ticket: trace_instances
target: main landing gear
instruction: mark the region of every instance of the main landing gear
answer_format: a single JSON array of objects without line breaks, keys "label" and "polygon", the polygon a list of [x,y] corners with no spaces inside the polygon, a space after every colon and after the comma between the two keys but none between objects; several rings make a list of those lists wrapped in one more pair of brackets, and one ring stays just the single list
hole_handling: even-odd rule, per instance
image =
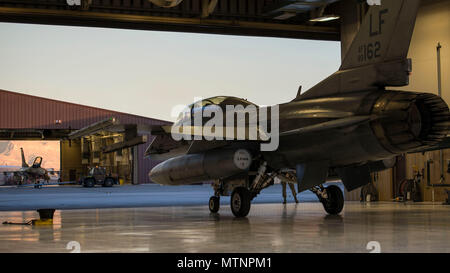
[{"label": "main landing gear", "polygon": [[325,210],[328,214],[335,215],[339,214],[342,210],[344,206],[344,197],[341,189],[337,186],[331,185],[325,188],[321,185],[310,189],[317,195]]},{"label": "main landing gear", "polygon": [[[211,213],[217,213],[220,208],[220,196],[230,196],[230,205],[232,212],[235,217],[246,217],[250,211],[251,205],[251,201],[264,189],[274,184],[274,178],[280,175],[280,171],[270,170],[265,161],[263,161],[258,168],[254,168],[247,174],[232,177],[222,180],[216,180],[212,185],[215,194],[209,199],[209,209]],[[342,190],[337,185],[331,185],[325,188],[323,185],[319,185],[309,189],[317,195],[325,210],[328,214],[335,215],[339,214],[342,210],[344,206],[344,198]],[[283,179],[290,178],[288,182],[297,182],[295,175],[288,176],[283,175]]]},{"label": "main landing gear", "polygon": [[247,188],[243,187],[238,187],[236,188],[235,188],[231,196],[231,209],[233,214],[237,217],[243,217],[247,216],[250,210],[251,204],[251,200],[252,200],[250,191]]}]

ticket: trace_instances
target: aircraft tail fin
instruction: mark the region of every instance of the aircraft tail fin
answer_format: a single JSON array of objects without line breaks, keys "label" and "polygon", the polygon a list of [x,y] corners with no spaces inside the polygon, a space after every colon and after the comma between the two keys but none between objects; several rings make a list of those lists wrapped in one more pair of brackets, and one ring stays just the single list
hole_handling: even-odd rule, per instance
[{"label": "aircraft tail fin", "polygon": [[371,6],[360,28],[344,58],[341,66],[339,70],[345,70],[373,64],[406,59],[413,31],[420,0],[383,0],[382,5],[378,5]]},{"label": "aircraft tail fin", "polygon": [[379,88],[383,88],[387,86],[404,86],[409,84],[409,77],[411,70],[411,61],[407,57],[418,9],[420,4],[420,0],[382,0],[380,5],[375,5],[370,7],[360,28],[343,59],[338,71],[295,99],[296,100],[318,97],[340,93]]},{"label": "aircraft tail fin", "polygon": [[29,167],[29,166],[26,162],[24,154],[23,148],[20,148],[21,152],[22,166],[23,167]]}]

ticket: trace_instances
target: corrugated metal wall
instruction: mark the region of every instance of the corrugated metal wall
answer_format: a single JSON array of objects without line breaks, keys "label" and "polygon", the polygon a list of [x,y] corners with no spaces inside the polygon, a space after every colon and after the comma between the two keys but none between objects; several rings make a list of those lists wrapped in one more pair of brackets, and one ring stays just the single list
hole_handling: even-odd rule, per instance
[{"label": "corrugated metal wall", "polygon": [[[0,129],[80,129],[98,121],[111,117],[115,117],[122,123],[129,123],[155,125],[167,124],[170,122],[154,119],[92,107],[38,97],[2,90],[0,90]],[[138,147],[138,159],[139,183],[149,183],[148,173],[158,162],[148,159],[144,159],[143,157],[147,144],[143,144]],[[55,120],[60,120],[61,124],[57,124]],[[149,137],[149,142],[151,141],[151,137]]]}]

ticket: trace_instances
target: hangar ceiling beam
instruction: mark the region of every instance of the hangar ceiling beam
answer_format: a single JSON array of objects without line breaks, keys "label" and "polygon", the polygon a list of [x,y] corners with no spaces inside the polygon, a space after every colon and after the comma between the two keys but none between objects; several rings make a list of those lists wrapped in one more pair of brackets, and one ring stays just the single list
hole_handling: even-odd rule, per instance
[{"label": "hangar ceiling beam", "polygon": [[[166,31],[237,35],[324,40],[340,41],[340,33],[339,22],[335,22],[313,26],[308,24],[309,12],[299,12],[295,17],[284,20],[278,20],[272,15],[268,14],[266,9],[269,5],[264,3],[274,3],[279,1],[244,0],[236,1],[217,1],[185,0],[177,6],[170,8],[162,8],[152,4],[148,1],[104,1],[94,0],[88,6],[84,5],[78,7],[68,6],[66,0],[44,1],[39,0],[35,1],[25,0],[16,1],[6,0],[0,0],[0,22],[32,23],[41,24],[115,28]],[[314,0],[310,7],[315,8]]]},{"label": "hangar ceiling beam", "polygon": [[147,143],[148,137],[145,135],[140,135],[142,136],[137,136],[131,139],[116,143],[113,144],[102,148],[102,152],[105,153],[109,153],[113,152],[127,148],[130,148],[138,145]]},{"label": "hangar ceiling beam", "polygon": [[73,132],[69,134],[68,138],[71,140],[76,139],[87,136],[93,134],[102,130],[105,130],[110,127],[119,123],[117,119],[113,117],[95,123],[79,130]]}]

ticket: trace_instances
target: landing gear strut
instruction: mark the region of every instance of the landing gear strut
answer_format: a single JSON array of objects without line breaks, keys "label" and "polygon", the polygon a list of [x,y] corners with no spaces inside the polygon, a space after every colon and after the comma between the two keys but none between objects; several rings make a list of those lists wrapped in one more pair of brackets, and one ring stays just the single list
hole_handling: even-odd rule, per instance
[{"label": "landing gear strut", "polygon": [[256,172],[253,171],[252,175],[246,174],[232,177],[222,180],[218,179],[213,184],[214,194],[209,201],[209,208],[210,212],[215,213],[219,211],[220,202],[220,196],[231,196],[230,201],[230,205],[232,212],[235,217],[246,217],[249,213],[251,205],[251,201],[261,192],[261,190],[273,184],[274,178],[279,173],[275,172],[269,173],[267,171],[268,167],[266,162],[262,162]]},{"label": "landing gear strut", "polygon": [[342,191],[338,186],[332,185],[325,188],[321,185],[322,186],[315,187],[310,190],[315,193],[318,197],[320,201],[323,205],[325,210],[328,214],[335,215],[339,214],[342,210],[344,205],[344,199]]}]

